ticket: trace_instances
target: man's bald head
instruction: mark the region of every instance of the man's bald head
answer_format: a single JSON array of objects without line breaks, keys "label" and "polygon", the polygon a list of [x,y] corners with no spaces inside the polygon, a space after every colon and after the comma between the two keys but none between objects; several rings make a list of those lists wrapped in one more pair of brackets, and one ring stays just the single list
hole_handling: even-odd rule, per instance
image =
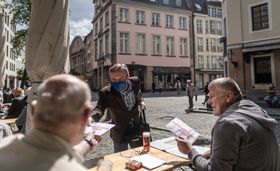
[{"label": "man's bald head", "polygon": [[85,109],[91,108],[90,99],[91,101],[91,95],[90,90],[87,84],[73,76],[67,75],[61,74],[63,75],[58,75],[51,77],[43,82],[38,88],[38,92],[37,101],[35,101],[35,109],[34,113],[35,113],[34,119],[35,123],[40,122],[53,125],[58,124],[62,122],[69,122],[73,123],[78,122]]}]

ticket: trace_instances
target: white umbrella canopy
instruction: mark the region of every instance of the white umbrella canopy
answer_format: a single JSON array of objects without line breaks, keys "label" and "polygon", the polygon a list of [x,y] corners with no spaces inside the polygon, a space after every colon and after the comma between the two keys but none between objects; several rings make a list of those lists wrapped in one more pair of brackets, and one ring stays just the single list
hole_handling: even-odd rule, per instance
[{"label": "white umbrella canopy", "polygon": [[69,0],[32,0],[32,5],[31,18],[27,35],[26,54],[26,69],[32,83],[31,96],[28,97],[28,107],[26,129],[27,133],[31,130],[32,126],[31,110],[30,103],[36,98],[34,95],[40,83],[49,77],[61,73],[65,73],[65,70],[64,70],[69,51],[68,20],[69,22]]},{"label": "white umbrella canopy", "polygon": [[4,82],[5,76],[4,74],[5,70],[5,50],[4,52],[5,45],[5,41],[4,24],[4,15],[0,13],[0,90],[2,90],[4,86]]}]

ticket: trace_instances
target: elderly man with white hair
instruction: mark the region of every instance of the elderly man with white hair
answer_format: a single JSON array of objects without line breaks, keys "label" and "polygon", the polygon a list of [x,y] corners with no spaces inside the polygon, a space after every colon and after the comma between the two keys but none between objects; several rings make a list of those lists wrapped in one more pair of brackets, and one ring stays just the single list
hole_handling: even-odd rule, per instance
[{"label": "elderly man with white hair", "polygon": [[[0,145],[0,166],[1,170],[10,171],[15,171],[19,169],[33,171],[56,171],[60,170],[75,171],[83,171],[87,170],[80,164],[81,161],[72,148],[75,145],[82,141],[84,135],[84,131],[90,115],[91,105],[91,94],[89,88],[85,83],[74,77],[69,75],[57,75],[48,79],[41,84],[38,89],[37,100],[32,102],[32,109],[34,128],[28,135],[24,136],[21,134],[9,137],[3,140]],[[88,139],[85,141],[90,143]]]},{"label": "elderly man with white hair", "polygon": [[269,117],[263,109],[253,102],[249,100],[243,100],[241,90],[235,81],[230,78],[220,78],[213,81],[209,84],[209,96],[208,103],[212,106],[214,115],[219,117],[216,122],[212,130],[211,153],[210,159],[207,159],[197,153],[197,151],[189,144],[180,138],[176,139],[180,151],[188,155],[197,171],[276,171],[280,171],[280,162],[279,149],[275,134],[274,133],[274,129],[277,124],[276,120]]}]

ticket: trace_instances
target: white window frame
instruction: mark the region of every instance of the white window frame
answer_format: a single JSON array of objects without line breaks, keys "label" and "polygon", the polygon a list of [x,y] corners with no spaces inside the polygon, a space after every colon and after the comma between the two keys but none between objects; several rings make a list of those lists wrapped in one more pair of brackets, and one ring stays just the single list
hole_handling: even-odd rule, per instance
[{"label": "white window frame", "polygon": [[[249,28],[249,32],[252,33],[256,33],[266,31],[272,30],[273,23],[272,16],[272,12],[271,1],[269,0],[264,0],[262,1],[261,1],[257,3],[255,3],[248,5],[248,14]],[[264,4],[267,3],[268,5],[268,17],[269,27],[266,29],[257,30],[253,30],[253,26],[252,19],[253,21],[252,11],[252,7],[257,6],[263,4]]]},{"label": "white window frame", "polygon": [[136,36],[136,53],[139,54],[145,54],[146,52],[146,46],[145,48],[146,44],[146,35],[143,33],[137,33]]},{"label": "white window frame", "polygon": [[158,13],[152,13],[152,26],[160,26],[160,14]]},{"label": "white window frame", "polygon": [[[120,53],[128,53],[129,51],[129,33],[127,32],[120,32]],[[127,36],[127,37],[124,36],[128,35]]]},{"label": "white window frame", "polygon": [[174,26],[174,19],[173,15],[166,15],[166,27],[169,28],[173,28]]},{"label": "white window frame", "polygon": [[127,8],[120,8],[120,22],[129,22],[129,9]]},{"label": "white window frame", "polygon": [[166,54],[169,56],[173,56],[174,54],[174,37],[170,36],[167,36],[166,39]]},{"label": "white window frame", "polygon": [[153,55],[160,55],[161,53],[161,36],[159,35],[154,35],[152,36],[153,48]]},{"label": "white window frame", "polygon": [[145,11],[140,10],[136,10],[136,23],[139,24],[145,24]]},{"label": "white window frame", "polygon": [[188,39],[186,38],[180,38],[180,56],[187,56],[187,51],[188,43]]},{"label": "white window frame", "polygon": [[186,29],[187,26],[186,25],[187,22],[185,21],[187,20],[186,17],[184,17],[180,16],[179,19],[179,28],[182,29]]}]

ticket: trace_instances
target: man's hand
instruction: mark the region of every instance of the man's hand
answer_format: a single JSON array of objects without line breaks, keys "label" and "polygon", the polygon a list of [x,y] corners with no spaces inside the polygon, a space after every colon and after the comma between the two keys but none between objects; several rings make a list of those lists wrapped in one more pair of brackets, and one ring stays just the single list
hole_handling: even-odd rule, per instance
[{"label": "man's hand", "polygon": [[146,106],[144,101],[142,101],[141,104],[141,110],[146,110]]},{"label": "man's hand", "polygon": [[190,144],[181,138],[179,137],[176,138],[178,148],[180,152],[184,154],[188,154],[190,152],[191,146]]}]

